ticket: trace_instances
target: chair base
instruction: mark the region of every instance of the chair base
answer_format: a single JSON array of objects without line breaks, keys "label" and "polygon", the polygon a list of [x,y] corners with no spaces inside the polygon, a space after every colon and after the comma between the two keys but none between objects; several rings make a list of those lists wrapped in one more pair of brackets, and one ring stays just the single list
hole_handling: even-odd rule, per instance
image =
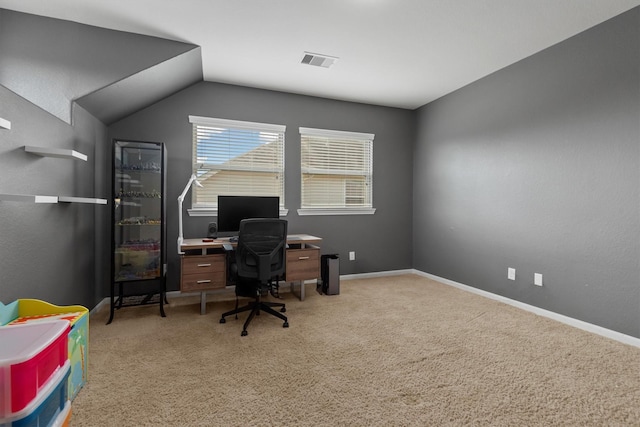
[{"label": "chair base", "polygon": [[[235,314],[237,320],[237,314],[246,311],[251,311],[243,326],[241,336],[245,336],[248,334],[247,329],[248,326],[255,316],[260,314],[262,311],[279,318],[284,321],[283,326],[285,328],[289,327],[288,320],[281,312],[286,312],[286,308],[284,303],[263,302],[259,299],[256,300],[242,307],[237,307],[233,310],[223,313],[219,322],[222,323],[226,323],[225,317]],[[281,307],[280,312],[275,311],[272,307]]]}]

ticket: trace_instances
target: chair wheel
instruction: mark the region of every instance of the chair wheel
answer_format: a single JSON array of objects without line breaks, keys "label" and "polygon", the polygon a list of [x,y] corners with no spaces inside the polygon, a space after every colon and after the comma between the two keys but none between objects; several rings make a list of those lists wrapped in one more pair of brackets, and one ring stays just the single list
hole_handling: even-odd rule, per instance
[{"label": "chair wheel", "polygon": [[223,324],[227,322],[226,321],[225,318],[221,318],[219,322],[219,323]]},{"label": "chair wheel", "polygon": [[283,327],[284,328],[288,328],[289,326],[288,322],[284,322]]},{"label": "chair wheel", "polygon": [[245,330],[244,329],[241,333],[241,336],[247,336],[248,334],[249,333]]},{"label": "chair wheel", "polygon": [[286,312],[286,307],[282,307],[280,311],[281,312]]}]

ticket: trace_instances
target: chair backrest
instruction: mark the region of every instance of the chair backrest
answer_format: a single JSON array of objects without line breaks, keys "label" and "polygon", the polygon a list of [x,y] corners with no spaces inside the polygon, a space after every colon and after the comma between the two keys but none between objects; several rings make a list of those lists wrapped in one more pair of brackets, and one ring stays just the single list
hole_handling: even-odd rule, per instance
[{"label": "chair backrest", "polygon": [[282,219],[263,218],[257,219],[243,219],[240,224],[236,254],[236,263],[239,278],[258,279],[261,283],[266,283],[272,278],[283,274],[286,266],[287,221]]}]

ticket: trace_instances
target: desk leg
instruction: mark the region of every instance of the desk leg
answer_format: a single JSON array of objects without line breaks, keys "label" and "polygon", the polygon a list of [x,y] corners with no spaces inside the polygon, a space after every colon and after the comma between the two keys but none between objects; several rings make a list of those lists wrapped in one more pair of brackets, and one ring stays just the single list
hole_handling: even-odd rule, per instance
[{"label": "desk leg", "polygon": [[200,314],[202,315],[206,314],[206,292],[202,291],[201,294],[200,305],[201,311],[200,309]]},{"label": "desk leg", "polygon": [[[300,301],[303,301],[305,297],[305,291],[304,280],[298,282],[300,285],[300,297],[299,295]],[[295,281],[291,281],[293,282],[290,282],[290,292],[295,295],[294,289]]]}]

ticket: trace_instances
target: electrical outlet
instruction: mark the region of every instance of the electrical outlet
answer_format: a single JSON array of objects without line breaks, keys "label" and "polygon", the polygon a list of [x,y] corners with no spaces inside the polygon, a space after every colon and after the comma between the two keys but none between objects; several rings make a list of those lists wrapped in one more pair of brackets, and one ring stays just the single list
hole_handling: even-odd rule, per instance
[{"label": "electrical outlet", "polygon": [[515,280],[516,276],[516,272],[515,268],[508,268],[508,279],[511,280]]},{"label": "electrical outlet", "polygon": [[350,251],[349,254],[349,260],[351,261],[355,261],[356,258],[355,251]]},{"label": "electrical outlet", "polygon": [[543,275],[539,273],[534,273],[534,284],[537,286],[543,286]]}]

